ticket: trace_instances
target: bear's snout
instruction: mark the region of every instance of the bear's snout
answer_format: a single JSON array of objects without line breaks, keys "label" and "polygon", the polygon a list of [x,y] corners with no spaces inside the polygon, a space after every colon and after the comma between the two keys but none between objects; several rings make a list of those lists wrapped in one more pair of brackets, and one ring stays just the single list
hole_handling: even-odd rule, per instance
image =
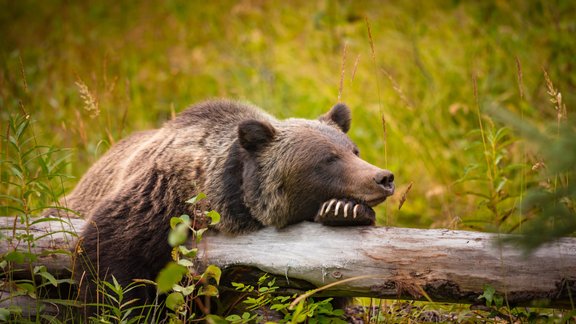
[{"label": "bear's snout", "polygon": [[373,178],[375,182],[385,190],[388,195],[392,195],[394,192],[394,177],[393,173],[387,170],[382,170],[376,174],[374,178]]}]

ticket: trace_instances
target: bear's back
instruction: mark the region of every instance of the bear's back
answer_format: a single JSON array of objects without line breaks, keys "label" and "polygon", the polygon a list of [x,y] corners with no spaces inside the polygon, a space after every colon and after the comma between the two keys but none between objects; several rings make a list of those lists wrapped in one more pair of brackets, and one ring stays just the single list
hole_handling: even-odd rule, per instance
[{"label": "bear's back", "polygon": [[[237,126],[242,120],[253,119],[274,121],[273,117],[250,105],[228,100],[214,100],[197,104],[181,112],[172,120],[166,122],[162,128],[137,132],[117,143],[92,166],[79,182],[75,189],[61,201],[61,206],[74,211],[89,219],[93,209],[100,201],[116,195],[121,190],[132,182],[142,181],[147,171],[153,168],[170,170],[181,167],[181,172],[190,174],[193,169],[198,173],[217,173],[216,169],[199,171],[195,165],[206,164],[202,167],[217,169],[221,167],[218,163],[210,165],[205,161],[227,154],[227,148],[236,136]],[[44,214],[57,215],[58,211],[51,209]],[[191,164],[186,165],[183,161]]]},{"label": "bear's back", "polygon": [[[140,169],[144,166],[140,163],[141,156],[146,154],[147,148],[154,145],[153,142],[157,140],[157,135],[160,130],[148,130],[134,133],[112,146],[88,171],[81,179],[73,191],[60,201],[60,207],[67,208],[84,217],[89,217],[92,209],[102,200],[108,196],[112,196],[116,192],[129,176],[134,174],[131,170]],[[49,215],[54,215],[61,214],[62,211],[50,209],[43,213]]]},{"label": "bear's back", "polygon": [[166,123],[165,127],[174,128],[202,127],[205,126],[210,128],[217,127],[228,127],[232,125],[237,125],[244,120],[251,119],[273,121],[275,118],[265,113],[257,107],[236,101],[219,99],[203,102],[190,107],[178,114],[176,118]]}]

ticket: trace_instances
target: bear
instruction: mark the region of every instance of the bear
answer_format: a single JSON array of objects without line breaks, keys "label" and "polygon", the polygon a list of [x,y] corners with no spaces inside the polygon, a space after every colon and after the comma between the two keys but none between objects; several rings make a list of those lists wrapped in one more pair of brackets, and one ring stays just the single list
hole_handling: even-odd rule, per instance
[{"label": "bear", "polygon": [[[113,276],[124,287],[136,279],[154,280],[159,272],[171,259],[171,247],[168,243],[170,218],[193,213],[192,206],[185,201],[201,192],[206,194],[208,207],[220,213],[222,219],[213,229],[232,235],[249,233],[267,226],[281,228],[303,221],[316,221],[327,225],[348,226],[373,224],[375,216],[372,208],[394,193],[394,176],[390,171],[379,168],[361,159],[357,147],[346,134],[351,126],[351,112],[347,106],[340,103],[315,120],[291,118],[280,121],[254,105],[227,100],[211,100],[189,107],[160,128],[136,133],[117,143],[89,169],[72,192],[61,201],[64,206],[77,212],[87,219],[87,226],[81,234],[81,248],[76,250],[80,268],[75,270],[75,277],[80,284],[80,300],[95,302],[94,277],[109,280]],[[157,291],[152,287],[139,287],[127,293],[125,300],[135,299],[141,305],[155,301]]]}]

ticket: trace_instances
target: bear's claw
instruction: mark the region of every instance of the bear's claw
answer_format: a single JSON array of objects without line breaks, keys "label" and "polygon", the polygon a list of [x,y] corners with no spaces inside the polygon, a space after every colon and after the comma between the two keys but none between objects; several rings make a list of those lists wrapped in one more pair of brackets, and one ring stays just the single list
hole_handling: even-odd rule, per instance
[{"label": "bear's claw", "polygon": [[342,202],[340,201],[339,200],[336,204],[335,211],[335,215],[338,216],[338,214],[339,208]]},{"label": "bear's claw", "polygon": [[[372,208],[365,204],[346,199],[331,199],[322,204],[314,220],[325,225],[336,226],[370,225],[373,225],[375,221],[375,214]],[[351,213],[352,218],[348,218]]]}]

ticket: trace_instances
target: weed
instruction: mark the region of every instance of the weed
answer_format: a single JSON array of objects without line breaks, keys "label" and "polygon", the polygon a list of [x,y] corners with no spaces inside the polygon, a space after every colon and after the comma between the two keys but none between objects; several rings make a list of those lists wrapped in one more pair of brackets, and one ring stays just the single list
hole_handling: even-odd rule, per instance
[{"label": "weed", "polygon": [[173,261],[166,266],[158,275],[156,282],[159,293],[169,293],[166,299],[166,308],[170,311],[167,316],[174,321],[182,321],[187,322],[193,320],[199,315],[210,315],[211,297],[217,297],[219,293],[217,288],[220,281],[221,271],[216,265],[208,265],[202,272],[198,271],[195,258],[198,250],[197,246],[190,249],[184,244],[190,240],[187,239],[190,232],[192,241],[197,245],[202,239],[203,233],[207,230],[209,225],[215,225],[220,221],[220,215],[215,211],[202,211],[197,204],[207,196],[201,193],[186,202],[195,206],[193,219],[188,215],[183,215],[179,217],[173,217],[170,222],[171,230],[168,238],[169,244],[173,246],[172,257]]},{"label": "weed", "polygon": [[[67,220],[36,216],[41,210],[54,204],[63,189],[63,181],[67,178],[64,173],[68,156],[66,151],[38,144],[30,114],[24,113],[10,115],[7,122],[6,133],[1,136],[2,149],[0,164],[1,185],[3,189],[0,193],[0,215],[14,215],[14,236],[1,238],[10,249],[1,259],[0,264],[3,279],[1,285],[8,295],[2,294],[1,302],[11,307],[1,309],[2,316],[14,320],[36,320],[52,318],[54,309],[43,301],[51,298],[51,304],[69,304],[63,299],[53,299],[46,294],[50,287],[58,287],[73,283],[70,279],[57,279],[42,265],[36,265],[39,257],[35,241],[47,234],[35,232],[31,228],[40,223],[51,222],[55,224],[53,231],[47,235],[60,233],[71,234],[63,231],[66,226],[61,226],[62,230],[58,230],[58,225]],[[47,250],[42,253],[67,254],[67,251],[51,251]],[[34,314],[41,314],[47,307],[51,309],[39,318]],[[21,275],[24,270],[29,275]],[[72,235],[64,236],[72,239]],[[69,296],[59,296],[65,298]]]},{"label": "weed", "polygon": [[122,287],[114,277],[112,277],[112,282],[105,281],[99,282],[101,294],[104,294],[104,302],[94,306],[100,307],[98,316],[90,317],[89,320],[95,323],[119,323],[128,324],[145,322],[149,322],[156,308],[155,305],[135,306],[136,299],[125,300],[125,294],[138,287],[141,283],[136,282],[132,283],[126,287]]},{"label": "weed", "polygon": [[296,295],[290,296],[283,296],[276,293],[279,288],[276,284],[276,279],[264,273],[258,280],[256,286],[242,283],[231,283],[237,291],[244,294],[242,302],[246,310],[242,315],[233,314],[226,317],[224,319],[233,323],[245,323],[253,321],[260,322],[274,320],[281,323],[346,323],[343,319],[344,311],[340,309],[334,309],[331,303],[333,298],[326,298],[316,301],[311,298],[302,299],[293,309],[290,305],[295,301]]},{"label": "weed", "polygon": [[[516,201],[520,194],[515,192],[510,182],[527,166],[510,161],[510,150],[513,143],[509,128],[491,126],[484,130],[475,130],[470,133],[471,137],[475,136],[480,137],[482,141],[472,142],[469,149],[477,149],[484,160],[473,163],[467,166],[462,177],[457,183],[466,183],[474,189],[466,189],[465,193],[478,198],[478,206],[486,209],[489,213],[483,215],[480,211],[476,213],[476,218],[468,218],[463,222],[468,226],[482,230],[499,231],[508,220],[512,220],[511,216],[517,211]],[[518,224],[513,224],[507,228],[515,228]],[[478,225],[485,225],[479,228]]]}]

